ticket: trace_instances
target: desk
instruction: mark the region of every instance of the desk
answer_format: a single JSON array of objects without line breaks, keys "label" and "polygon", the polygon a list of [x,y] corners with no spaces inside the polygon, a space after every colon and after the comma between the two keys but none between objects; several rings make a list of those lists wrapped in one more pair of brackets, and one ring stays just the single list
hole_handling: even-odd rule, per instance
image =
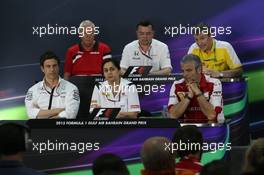
[{"label": "desk", "polygon": [[[163,110],[163,106],[167,106],[169,95],[170,89],[174,81],[179,79],[182,77],[178,74],[168,76],[158,76],[140,77],[126,78],[133,82],[136,86],[139,93],[141,108],[146,111],[159,115]],[[223,91],[224,107],[224,111],[226,118],[233,118],[236,113],[243,111],[246,106],[247,102],[247,86],[246,82],[244,78],[227,78],[220,80],[222,81]],[[89,90],[91,94],[91,88],[93,89],[94,84],[93,81],[98,82],[105,80],[101,76],[93,77],[76,76],[71,78],[71,82],[73,82],[78,88],[82,90],[81,95],[80,93],[82,99],[87,99],[82,101],[82,103],[85,103],[85,108],[81,108],[79,109],[87,111],[87,107],[89,106],[89,101],[88,97],[86,93]]]},{"label": "desk", "polygon": [[[231,132],[231,142],[236,145],[247,145],[249,142],[249,122],[247,112],[248,107],[247,84],[245,78],[225,78],[221,80],[223,89],[224,111],[225,117],[230,124]],[[136,86],[139,92],[139,96],[141,108],[144,111],[143,116],[149,114],[153,116],[159,116],[167,113],[166,112],[168,102],[170,89],[174,81],[182,78],[180,74],[176,74],[168,76],[158,76],[138,77],[128,78],[128,80],[132,81]],[[73,82],[79,87],[81,86],[81,89],[88,89],[83,87],[86,84],[91,84],[91,77],[72,77]],[[89,106],[88,99],[86,104],[84,101],[80,103],[85,103],[85,104],[80,107],[80,111],[87,111]],[[99,82],[105,80],[99,76],[97,77],[93,77],[95,82]],[[83,94],[81,94],[81,99],[87,99],[87,97],[82,97]],[[84,109],[82,106],[85,106]]]},{"label": "desk", "polygon": [[[149,138],[155,136],[163,136],[171,139],[175,130],[176,120],[171,119],[161,120],[154,119],[156,123],[155,128],[150,128],[147,123],[151,121],[146,120],[147,124],[145,126],[139,125],[112,125],[108,127],[91,124],[84,127],[71,125],[72,128],[65,127],[65,125],[57,128],[53,127],[49,128],[46,126],[40,129],[37,125],[31,124],[32,128],[32,139],[34,143],[47,143],[47,140],[54,143],[57,142],[65,143],[71,142],[78,143],[83,142],[88,143],[88,142],[92,143],[99,142],[100,149],[96,151],[89,151],[78,154],[77,152],[67,151],[45,151],[40,154],[36,150],[28,153],[25,158],[25,161],[27,165],[36,169],[48,171],[46,172],[55,174],[63,172],[74,172],[76,173],[83,170],[84,167],[85,171],[91,168],[91,163],[102,153],[110,152],[118,155],[127,162],[133,171],[138,171],[134,174],[139,174],[139,170],[142,166],[140,160],[140,150],[144,141]],[[202,124],[196,124],[203,135],[204,139],[207,144],[220,143],[227,144],[229,141],[229,129],[228,125]],[[216,150],[212,147],[211,151],[215,151],[214,153],[206,151],[201,162],[206,163],[215,159],[220,159],[224,157],[226,153],[226,148],[222,150]],[[41,123],[41,120],[36,120],[33,122]],[[52,122],[52,119],[47,121]],[[57,122],[54,119],[53,122]],[[149,125],[155,125],[150,123]]]}]

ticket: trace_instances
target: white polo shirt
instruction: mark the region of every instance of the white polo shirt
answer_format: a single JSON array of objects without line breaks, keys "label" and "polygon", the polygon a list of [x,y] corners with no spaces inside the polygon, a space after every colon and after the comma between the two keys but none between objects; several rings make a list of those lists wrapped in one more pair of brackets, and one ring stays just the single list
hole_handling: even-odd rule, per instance
[{"label": "white polo shirt", "polygon": [[59,77],[59,82],[58,84],[55,88],[52,95],[52,89],[46,86],[44,80],[32,86],[28,91],[25,99],[25,103],[27,111],[28,116],[32,119],[35,119],[40,110],[48,110],[50,105],[50,109],[59,108],[65,108],[65,110],[61,112],[57,115],[61,118],[66,118],[71,119],[76,118],[76,116],[78,112],[80,101],[78,88],[76,86],[69,82]]},{"label": "white polo shirt", "polygon": [[160,70],[164,68],[171,68],[172,70],[170,55],[168,47],[166,44],[159,41],[155,39],[152,39],[150,49],[148,53],[144,53],[140,47],[138,39],[126,45],[123,50],[122,57],[120,64],[121,67],[126,69],[130,66],[152,66],[152,68],[150,72]]},{"label": "white polo shirt", "polygon": [[108,82],[108,81],[101,82],[96,85],[95,85],[91,101],[90,111],[91,113],[94,108],[102,107],[100,108],[121,108],[121,112],[140,112],[140,106],[138,94],[137,90],[135,85],[129,81],[122,78],[120,80],[120,84],[119,89],[116,95],[114,96],[112,92],[111,87]]}]

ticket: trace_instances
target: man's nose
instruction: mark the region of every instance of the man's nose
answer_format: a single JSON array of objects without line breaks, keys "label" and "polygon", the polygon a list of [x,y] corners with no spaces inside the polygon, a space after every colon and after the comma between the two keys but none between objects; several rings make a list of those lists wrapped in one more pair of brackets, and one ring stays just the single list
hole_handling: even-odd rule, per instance
[{"label": "man's nose", "polygon": [[143,36],[142,37],[146,38],[147,36],[147,34],[145,33],[141,35]]},{"label": "man's nose", "polygon": [[52,67],[50,69],[53,73],[55,69],[55,67]]},{"label": "man's nose", "polygon": [[188,78],[189,74],[187,72],[183,72],[183,76],[184,78]]}]

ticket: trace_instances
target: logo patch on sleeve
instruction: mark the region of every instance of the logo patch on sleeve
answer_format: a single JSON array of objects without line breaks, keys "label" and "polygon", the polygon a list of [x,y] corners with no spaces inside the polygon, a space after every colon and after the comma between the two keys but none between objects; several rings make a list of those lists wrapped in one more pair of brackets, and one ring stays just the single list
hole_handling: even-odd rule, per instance
[{"label": "logo patch on sleeve", "polygon": [[31,101],[33,98],[33,92],[32,91],[28,91],[26,95],[26,100]]}]

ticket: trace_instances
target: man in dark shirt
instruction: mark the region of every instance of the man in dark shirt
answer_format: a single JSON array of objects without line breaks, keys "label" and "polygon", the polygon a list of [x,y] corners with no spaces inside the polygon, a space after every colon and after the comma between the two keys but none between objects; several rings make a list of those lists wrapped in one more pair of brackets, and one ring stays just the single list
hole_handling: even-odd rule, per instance
[{"label": "man in dark shirt", "polygon": [[23,163],[23,156],[25,151],[26,151],[29,144],[30,139],[29,138],[29,129],[24,126],[19,124],[13,123],[7,123],[1,124],[0,122],[0,174],[7,175],[47,175],[44,173],[38,172],[32,169],[26,167]]},{"label": "man in dark shirt", "polygon": [[177,129],[173,136],[172,142],[177,145],[178,145],[178,149],[182,146],[180,145],[186,145],[186,149],[179,149],[176,152],[177,158],[179,156],[180,160],[176,165],[176,174],[187,174],[187,172],[190,174],[195,174],[200,172],[202,168],[202,163],[201,165],[200,161],[202,157],[202,152],[203,138],[202,134],[195,125],[187,125]]}]

